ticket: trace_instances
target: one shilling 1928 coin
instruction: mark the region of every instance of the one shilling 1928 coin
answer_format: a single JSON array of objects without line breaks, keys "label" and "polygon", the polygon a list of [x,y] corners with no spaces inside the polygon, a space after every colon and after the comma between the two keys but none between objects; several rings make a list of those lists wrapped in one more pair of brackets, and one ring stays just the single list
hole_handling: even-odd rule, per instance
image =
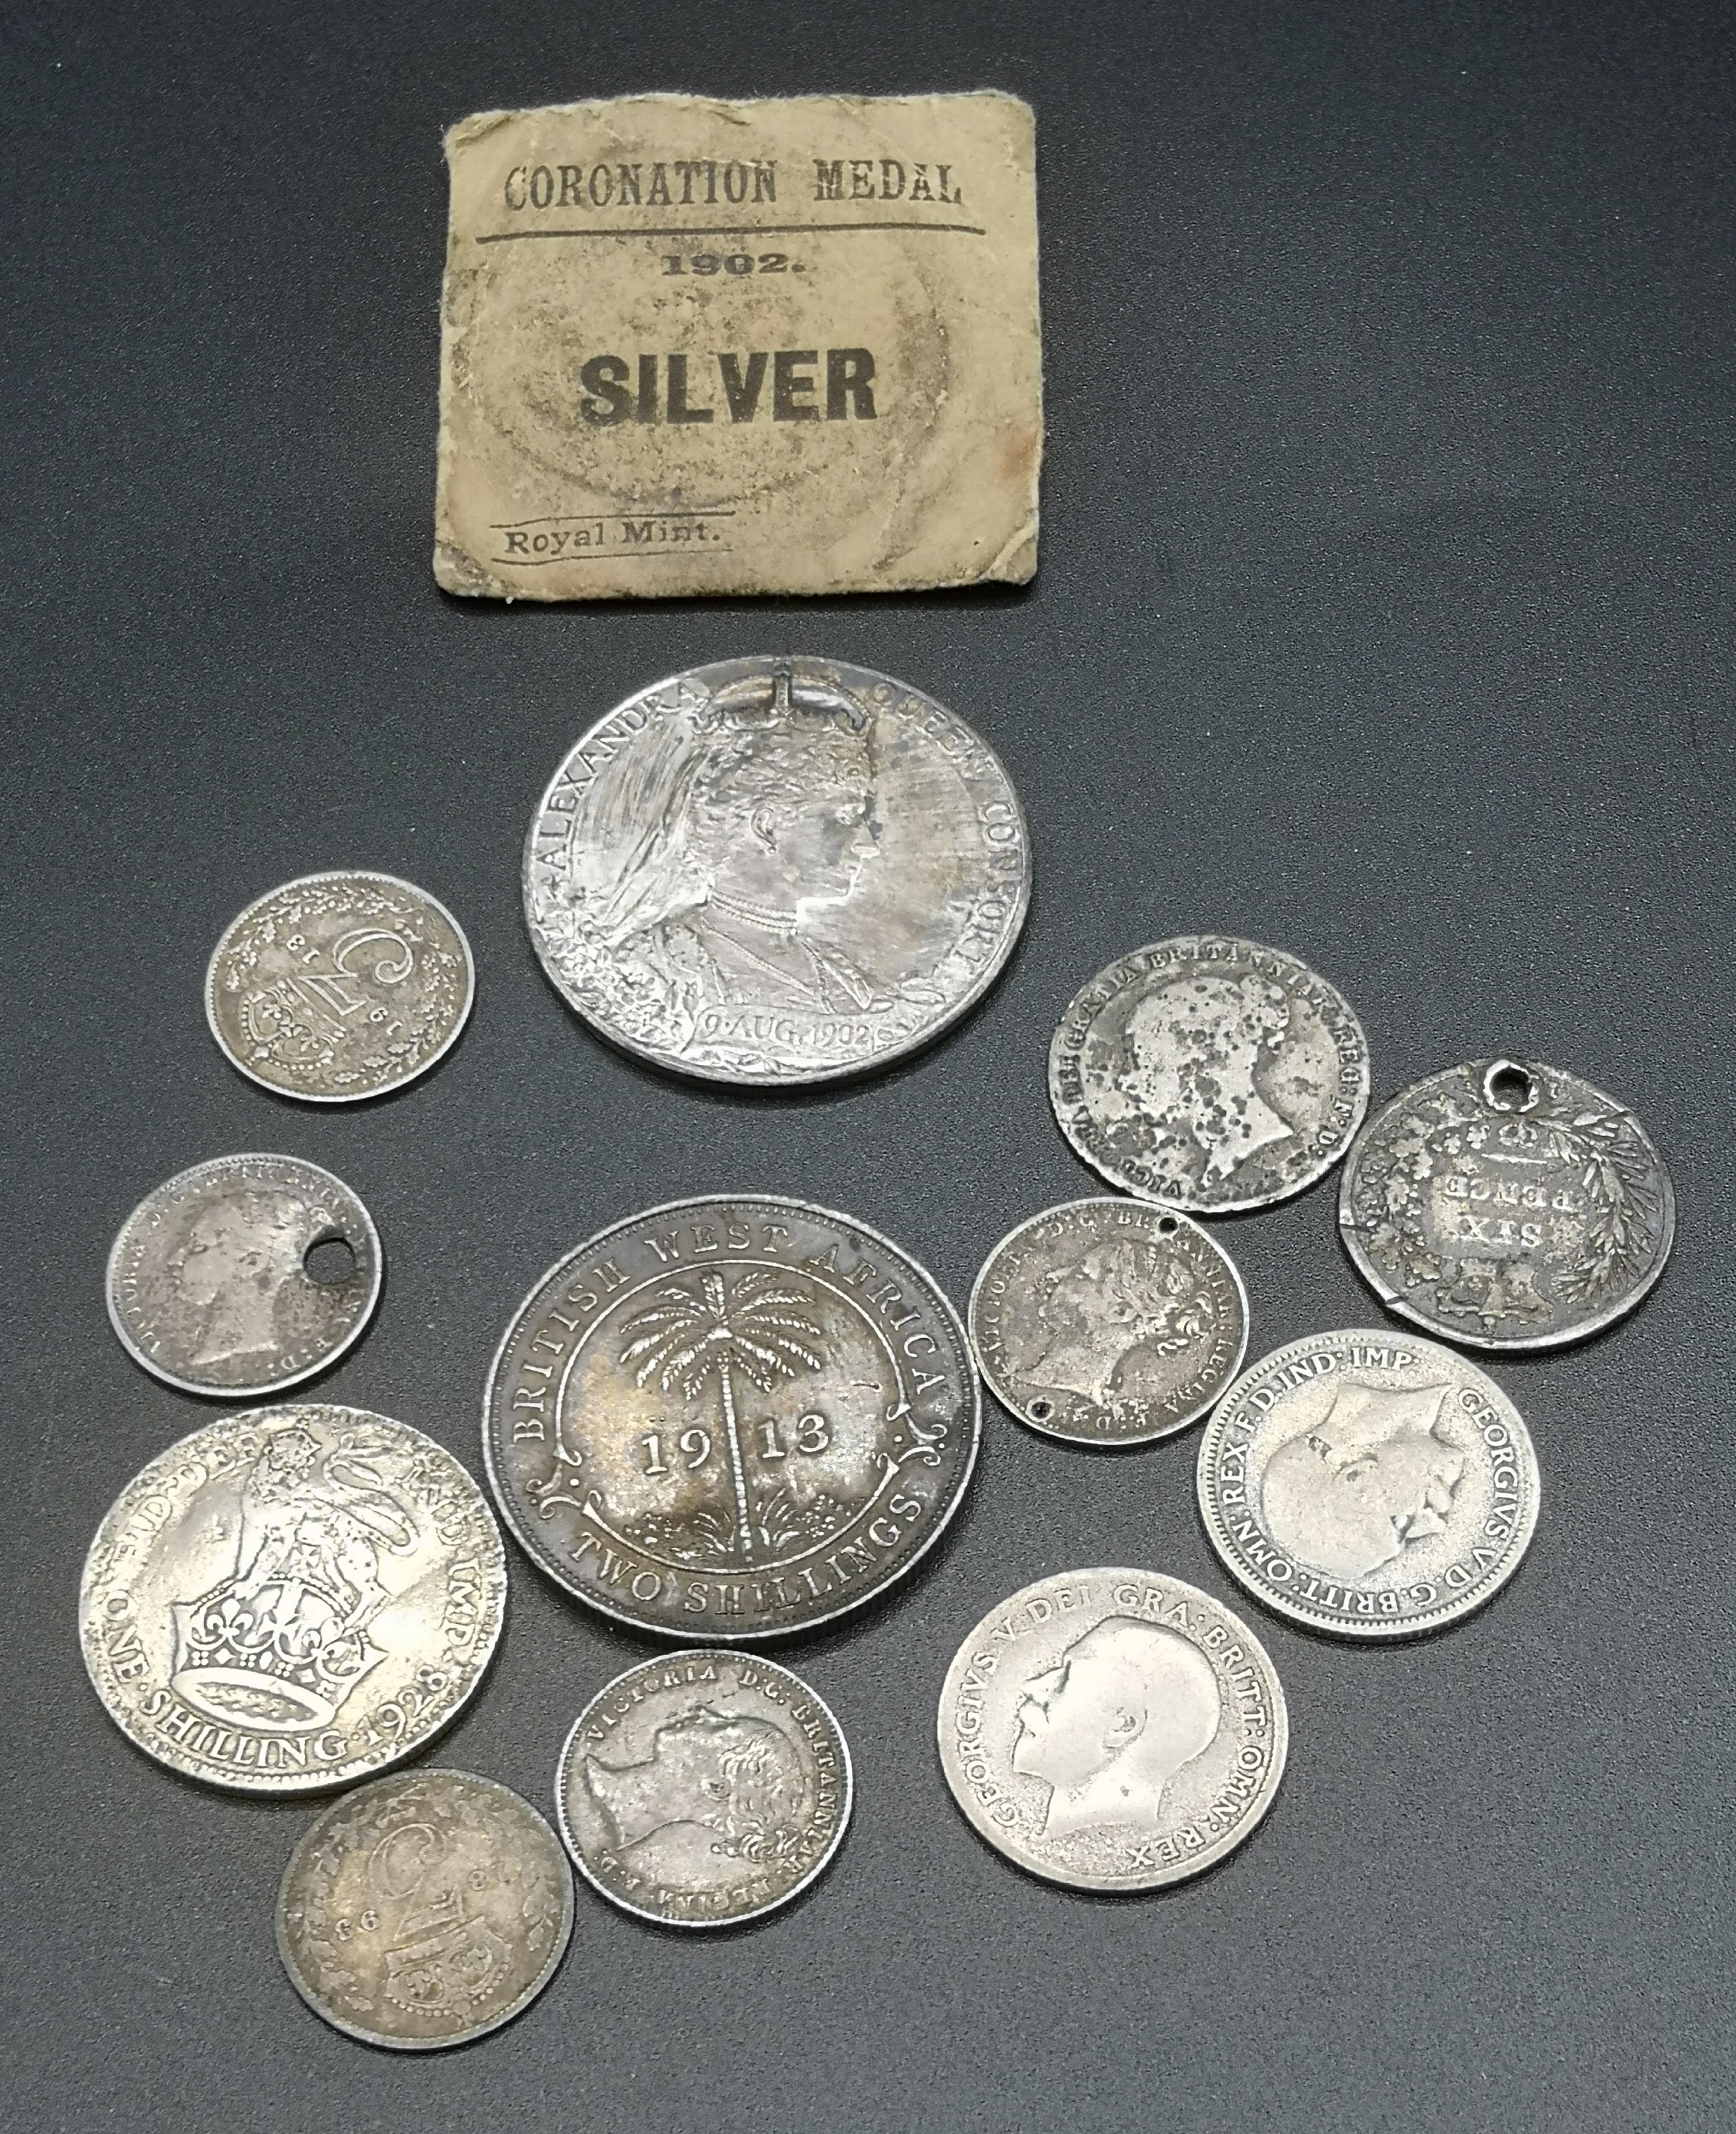
[{"label": "one shilling 1928 coin", "polygon": [[967,1316],[975,1354],[992,1393],[1020,1421],[1073,1443],[1113,1446],[1145,1442],[1180,1431],[1208,1411],[1240,1370],[1248,1335],[1246,1292],[1232,1261],[1198,1224],[1172,1209],[1126,1199],[1092,1198],[1052,1208],[1019,1225],[988,1256],[972,1292]]},{"label": "one shilling 1928 coin", "polygon": [[1285,1767],[1289,1732],[1285,1696],[1271,1661],[1248,1627],[1225,1605],[1189,1584],[1141,1569],[1099,1567],[1063,1572],[1024,1588],[990,1612],[964,1640],[948,1673],[938,1710],[939,1752],[947,1781],[969,1822],[991,1845],[1030,1872],[1084,1890],[1123,1892],[1150,1890],[1192,1876],[1242,1844],[1268,1810]]},{"label": "one shilling 1928 coin", "polygon": [[563,760],[533,817],[524,857],[524,905],[533,944],[551,979],[571,1005],[613,1041],[664,1068],[730,1083],[783,1085],[824,1081],[884,1065],[922,1045],[972,1007],[1002,968],[1022,926],[1030,889],[1030,843],[1020,806],[999,759],[970,726],[921,692],[872,671],[829,660],[751,657],[697,668],[635,693],[591,728]]},{"label": "one shilling 1928 coin", "polygon": [[1356,1267],[1389,1308],[1456,1343],[1491,1349],[1536,1350],[1595,1333],[1636,1306],[1659,1277],[1671,1247],[1675,1222],[1672,1185],[1661,1157],[1632,1113],[1579,1077],[1552,1066],[1498,1059],[1468,1063],[1426,1078],[1391,1100],[1370,1122],[1352,1149],[1340,1187],[1340,1234]]},{"label": "one shilling 1928 coin", "polygon": [[793,1673],[758,1656],[711,1649],[645,1661],[615,1678],[585,1709],[567,1736],[557,1777],[557,1808],[563,1837],[579,1870],[600,1894],[628,1911],[664,1924],[695,1927],[739,1924],[786,1903],[820,1875],[840,1846],[850,1814],[852,1773],[845,1738],[828,1707]]},{"label": "one shilling 1928 coin", "polygon": [[1503,1392],[1466,1359],[1434,1343],[1381,1330],[1325,1332],[1287,1345],[1247,1369],[1207,1423],[1198,1460],[1198,1498],[1208,1538],[1228,1571],[1265,1605],[1313,1629],[1361,1639],[1400,1639],[1450,1624],[1488,1601],[1517,1568],[1534,1533],[1539,1507],[1538,1465],[1526,1426]]},{"label": "one shilling 1928 coin", "polygon": [[1079,1155],[1121,1190],[1208,1215],[1265,1207],[1306,1189],[1341,1159],[1365,1112],[1371,1085],[1367,1042],[1356,1015],[1336,989],[1291,955],[1252,942],[1215,936],[1184,936],[1139,949],[1101,971],[1070,1002],[1051,1042],[1049,1073],[1051,1102],[1062,1130]]},{"label": "one shilling 1928 coin", "polygon": [[182,1391],[234,1398],[276,1393],[310,1377],[344,1354],[363,1332],[379,1296],[383,1266],[379,1235],[363,1202],[342,1180],[318,1166],[287,1156],[248,1152],[192,1166],[156,1189],[130,1214],[111,1248],[104,1287],[110,1320],[124,1347],[142,1366]]},{"label": "one shilling 1928 coin", "polygon": [[240,1072],[277,1094],[316,1103],[362,1100],[399,1087],[430,1069],[456,1042],[469,1015],[474,992],[474,968],[466,939],[451,914],[431,895],[391,875],[361,871],[331,871],[303,877],[272,890],[248,905],[224,930],[210,961],[205,993],[207,1019],[219,1046]]},{"label": "one shilling 1928 coin", "polygon": [[456,1715],[478,1685],[500,1633],[507,1582],[501,1537],[480,1489],[452,1456],[419,1432],[379,1414],[326,1403],[301,1403],[228,1415],[190,1434],[152,1460],[123,1490],[102,1523],[86,1559],[80,1596],[80,1636],[88,1673],[110,1716],[137,1747],[176,1771],[217,1785],[258,1794],[289,1794],[343,1786],[418,1751]]},{"label": "one shilling 1928 coin", "polygon": [[907,1255],[854,1219],[781,1198],[743,1195],[671,1204],[613,1225],[567,1255],[537,1284],[502,1340],[485,1392],[484,1440],[487,1470],[506,1522],[534,1562],[571,1593],[620,1620],[686,1640],[741,1642],[806,1629],[861,1604],[911,1569],[948,1523],[971,1473],[979,1430],[980,1394],[962,1325],[931,1277]]},{"label": "one shilling 1928 coin", "polygon": [[292,1984],[315,2012],[338,2029],[370,2044],[399,2050],[429,2050],[465,2043],[497,2028],[522,2011],[552,1979],[568,1943],[573,1920],[573,1882],[558,1842],[544,1818],[504,1785],[454,1769],[425,1769],[383,1778],[349,1793],[325,1809],[297,1845],[281,1884],[276,1914],[277,1945]]}]

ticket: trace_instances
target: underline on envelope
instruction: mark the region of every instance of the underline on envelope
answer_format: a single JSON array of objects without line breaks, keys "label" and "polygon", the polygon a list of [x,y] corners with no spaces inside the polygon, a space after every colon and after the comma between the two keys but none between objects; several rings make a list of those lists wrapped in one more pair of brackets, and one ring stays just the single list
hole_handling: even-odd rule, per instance
[{"label": "underline on envelope", "polygon": [[934,223],[924,220],[875,220],[855,223],[702,226],[644,229],[635,226],[516,230],[480,234],[474,240],[480,244],[530,239],[612,237],[667,239],[727,236],[752,237],[773,234],[820,234],[848,231],[918,230],[981,235],[988,234],[983,226]]}]

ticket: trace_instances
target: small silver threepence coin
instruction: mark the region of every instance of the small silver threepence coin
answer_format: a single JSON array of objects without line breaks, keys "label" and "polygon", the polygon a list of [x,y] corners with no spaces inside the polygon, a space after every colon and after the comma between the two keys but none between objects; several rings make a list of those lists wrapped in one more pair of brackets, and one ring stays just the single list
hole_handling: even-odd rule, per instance
[{"label": "small silver threepence coin", "polygon": [[544,1818],[504,1785],[453,1769],[432,1769],[393,1775],[350,1792],[321,1813],[295,1848],[280,1887],[276,1918],[277,1948],[293,1986],[317,2015],[346,2034],[376,2045],[413,2051],[461,2045],[498,2028],[521,2012],[549,1983],[567,1948],[573,1921],[573,1881],[558,1842]]},{"label": "small silver threepence coin", "polygon": [[1139,1569],[1100,1567],[1063,1572],[1029,1586],[991,1610],[963,1642],[948,1673],[938,1710],[938,1748],[947,1782],[970,1823],[992,1846],[1031,1873],[1082,1889],[1109,1892],[1146,1891],[1209,1867],[1245,1840],[1269,1808],[1285,1767],[1289,1729],[1284,1692],[1269,1657],[1245,1623],[1213,1597],[1174,1578]]},{"label": "small silver threepence coin", "polygon": [[373,1313],[382,1286],[383,1258],[378,1232],[359,1197],[333,1174],[298,1158],[250,1152],[214,1159],[184,1171],[152,1191],[131,1214],[114,1241],[106,1269],[105,1295],[111,1322],[123,1346],[143,1367],[182,1391],[228,1398],[256,1397],[282,1391],[323,1369],[355,1343]]},{"label": "small silver threepence coin", "polygon": [[470,1011],[475,973],[466,939],[450,911],[427,893],[394,876],[372,871],[335,871],[305,876],[269,891],[239,914],[220,938],[208,968],[205,997],[208,1021],[219,1046],[240,1072],[277,1094],[314,1103],[333,1103],[364,1099],[403,1086],[431,1068],[456,1042]]},{"label": "small silver threepence coin", "polygon": [[507,1523],[537,1565],[578,1598],[620,1620],[685,1641],[742,1643],[810,1628],[864,1603],[913,1568],[956,1510],[974,1460],[980,1423],[980,1388],[962,1325],[929,1275],[890,1243],[851,1219],[774,1196],[740,1195],[669,1204],[613,1225],[567,1255],[537,1284],[502,1340],[485,1394],[484,1450],[488,1474]]},{"label": "small silver threepence coin", "polygon": [[87,1671],[110,1716],[137,1747],[176,1771],[222,1787],[287,1795],[343,1786],[417,1752],[455,1716],[478,1685],[500,1634],[506,1588],[503,1543],[483,1495],[459,1462],[422,1433],[379,1414],[325,1403],[301,1403],[228,1415],[171,1446],[128,1485],[102,1523],[86,1559],[80,1595],[80,1630]]},{"label": "small silver threepence coin", "polygon": [[967,1316],[975,1354],[991,1391],[1015,1417],[1073,1444],[1130,1445],[1167,1436],[1199,1419],[1238,1373],[1248,1338],[1247,1294],[1233,1263],[1198,1224],[1172,1209],[1127,1200],[1095,1198],[1052,1208],[1019,1225],[989,1254],[973,1289]]},{"label": "small silver threepence coin", "polygon": [[1367,1042],[1356,1015],[1336,989],[1292,956],[1252,942],[1213,936],[1184,936],[1140,949],[1100,972],[1071,1002],[1051,1042],[1049,1070],[1050,1099],[1062,1130],[1079,1155],[1121,1190],[1208,1215],[1265,1207],[1304,1190],[1341,1159],[1365,1112],[1371,1085]]},{"label": "small silver threepence coin", "polygon": [[666,1925],[732,1926],[787,1903],[822,1871],[841,1843],[852,1802],[851,1761],[843,1735],[828,1707],[793,1673],[758,1656],[711,1649],[644,1662],[620,1675],[594,1699],[571,1728],[556,1778],[557,1812],[563,1837],[579,1870],[600,1894],[627,1911]]},{"label": "small silver threepence coin", "polygon": [[1468,1062],[1425,1079],[1395,1098],[1372,1118],[1353,1148],[1340,1185],[1340,1233],[1356,1267],[1389,1308],[1458,1344],[1491,1349],[1541,1349],[1589,1336],[1633,1308],[1658,1279],[1671,1248],[1675,1217],[1672,1185],[1661,1157],[1632,1112],[1588,1083],[1554,1066],[1502,1060]]},{"label": "small silver threepence coin", "polygon": [[873,671],[816,659],[751,657],[692,669],[637,693],[589,730],[561,764],[533,818],[524,855],[524,908],[536,951],[556,988],[606,1037],[667,1069],[726,1082],[778,1086],[824,1081],[886,1064],[927,1043],[981,997],[1011,954],[1029,904],[1031,857],[1023,814],[1003,766],[972,728],[923,693]]},{"label": "small silver threepence coin", "polygon": [[1525,1424],[1502,1391],[1466,1359],[1434,1343],[1381,1330],[1326,1332],[1288,1345],[1247,1369],[1208,1421],[1199,1449],[1197,1490],[1207,1535],[1227,1570],[1265,1605],[1313,1629],[1362,1639],[1402,1638],[1446,1625],[1486,1603],[1518,1567],[1536,1526],[1540,1490],[1536,1460]]}]

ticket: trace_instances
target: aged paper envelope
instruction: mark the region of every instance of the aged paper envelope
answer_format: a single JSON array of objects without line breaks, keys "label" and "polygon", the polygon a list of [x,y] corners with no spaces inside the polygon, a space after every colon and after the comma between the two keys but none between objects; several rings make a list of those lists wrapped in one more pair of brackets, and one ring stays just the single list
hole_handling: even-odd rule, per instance
[{"label": "aged paper envelope", "polygon": [[827,97],[731,102],[655,94],[467,118],[446,136],[452,199],[443,314],[436,576],[453,593],[553,600],[641,596],[890,591],[1029,579],[1035,571],[1041,400],[1032,113],[1014,97],[981,93],[870,99]]}]

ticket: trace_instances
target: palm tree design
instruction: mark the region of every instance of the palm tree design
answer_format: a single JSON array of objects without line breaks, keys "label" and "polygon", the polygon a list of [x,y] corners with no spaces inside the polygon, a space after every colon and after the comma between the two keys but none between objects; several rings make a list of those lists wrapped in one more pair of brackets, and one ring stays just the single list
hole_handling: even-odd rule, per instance
[{"label": "palm tree design", "polygon": [[642,1388],[654,1377],[665,1393],[678,1383],[686,1398],[695,1399],[714,1374],[718,1386],[736,1514],[737,1540],[744,1561],[752,1562],[753,1540],[745,1470],[734,1393],[733,1374],[738,1373],[761,1391],[769,1393],[779,1378],[793,1379],[799,1371],[822,1368],[824,1331],[811,1314],[809,1298],[779,1286],[772,1270],[755,1268],[730,1288],[721,1272],[706,1272],[697,1286],[676,1282],[658,1292],[659,1304],[627,1322],[622,1365],[636,1364],[635,1383]]}]

